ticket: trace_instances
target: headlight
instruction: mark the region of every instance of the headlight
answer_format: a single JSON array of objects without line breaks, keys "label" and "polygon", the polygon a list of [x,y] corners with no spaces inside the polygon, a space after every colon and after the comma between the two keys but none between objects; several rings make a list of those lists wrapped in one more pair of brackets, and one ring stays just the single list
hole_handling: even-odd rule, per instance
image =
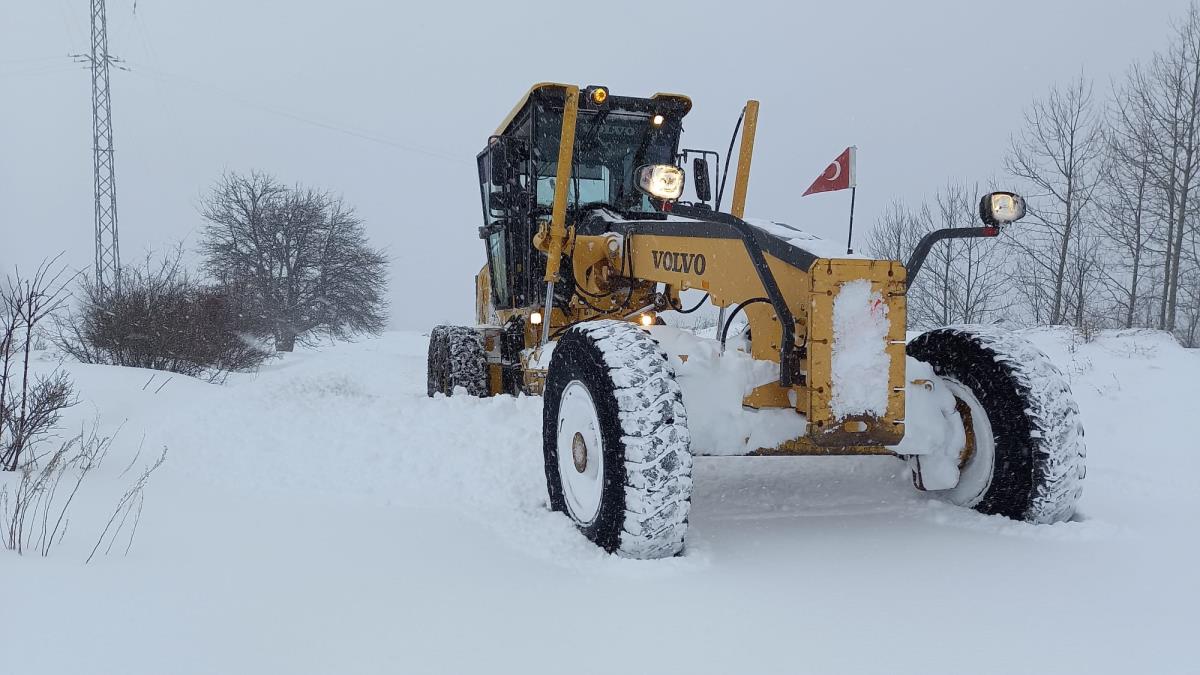
[{"label": "headlight", "polygon": [[1024,199],[1015,193],[1005,192],[994,192],[984,196],[980,203],[980,216],[985,225],[994,227],[1011,223],[1024,217],[1026,210]]},{"label": "headlight", "polygon": [[661,200],[674,201],[681,197],[684,185],[684,171],[679,167],[672,165],[649,165],[640,167],[637,173],[637,181],[639,189],[651,196]]}]

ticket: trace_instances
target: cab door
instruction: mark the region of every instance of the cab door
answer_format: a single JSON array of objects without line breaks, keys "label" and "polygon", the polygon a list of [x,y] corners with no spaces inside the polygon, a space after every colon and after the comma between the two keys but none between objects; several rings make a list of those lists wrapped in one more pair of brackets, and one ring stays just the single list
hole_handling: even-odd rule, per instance
[{"label": "cab door", "polygon": [[492,299],[496,309],[509,309],[527,306],[532,240],[527,145],[518,139],[497,136],[490,139],[488,147],[478,157],[478,163],[484,219],[484,226],[480,228],[480,237],[484,240],[491,280]]}]

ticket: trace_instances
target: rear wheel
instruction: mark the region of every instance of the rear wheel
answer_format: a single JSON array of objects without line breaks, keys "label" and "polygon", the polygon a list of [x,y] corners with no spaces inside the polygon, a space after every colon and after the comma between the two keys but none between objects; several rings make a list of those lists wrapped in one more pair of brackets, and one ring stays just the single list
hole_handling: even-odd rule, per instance
[{"label": "rear wheel", "polygon": [[468,395],[484,397],[488,395],[487,361],[480,333],[475,328],[459,326],[437,326],[431,330],[427,360],[427,394],[431,397],[438,393],[450,396],[458,386],[464,388]]},{"label": "rear wheel", "polygon": [[544,392],[544,449],[546,477],[551,508],[566,513],[586,537],[609,552],[632,558],[662,558],[682,551],[690,506],[692,457],[681,390],[662,350],[646,332],[627,322],[606,320],[581,323],[567,331],[555,346]]},{"label": "rear wheel", "polygon": [[956,399],[968,442],[960,463],[958,485],[935,493],[947,500],[983,512],[1035,523],[1049,523],[1068,519],[1073,515],[1085,474],[1085,447],[1078,407],[1063,376],[1044,354],[1026,340],[982,325],[942,328],[921,335],[907,346],[908,356],[930,364]]}]

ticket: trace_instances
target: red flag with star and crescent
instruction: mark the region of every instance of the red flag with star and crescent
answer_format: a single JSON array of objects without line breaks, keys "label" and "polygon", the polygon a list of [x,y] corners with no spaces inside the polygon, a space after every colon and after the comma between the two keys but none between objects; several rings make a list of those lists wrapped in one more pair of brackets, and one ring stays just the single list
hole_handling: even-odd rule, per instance
[{"label": "red flag with star and crescent", "polygon": [[810,194],[848,189],[856,187],[855,174],[855,164],[856,146],[851,146],[838,156],[812,184],[802,196],[806,196]]}]

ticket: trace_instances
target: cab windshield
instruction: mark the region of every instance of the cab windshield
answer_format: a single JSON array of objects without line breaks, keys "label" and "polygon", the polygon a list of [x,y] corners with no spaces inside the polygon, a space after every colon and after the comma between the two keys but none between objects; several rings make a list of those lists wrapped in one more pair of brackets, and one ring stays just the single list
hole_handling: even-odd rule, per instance
[{"label": "cab windshield", "polygon": [[[651,115],[617,110],[580,110],[577,121],[572,178],[568,188],[568,205],[573,208],[588,206],[606,205],[620,212],[654,212],[648,197],[636,189],[634,173],[638,167],[649,164],[673,164],[679,125],[669,122],[654,126]],[[562,110],[545,109],[540,112],[536,128],[533,161],[536,178],[537,205],[548,208],[552,205],[557,172],[558,143],[562,119]]]}]

